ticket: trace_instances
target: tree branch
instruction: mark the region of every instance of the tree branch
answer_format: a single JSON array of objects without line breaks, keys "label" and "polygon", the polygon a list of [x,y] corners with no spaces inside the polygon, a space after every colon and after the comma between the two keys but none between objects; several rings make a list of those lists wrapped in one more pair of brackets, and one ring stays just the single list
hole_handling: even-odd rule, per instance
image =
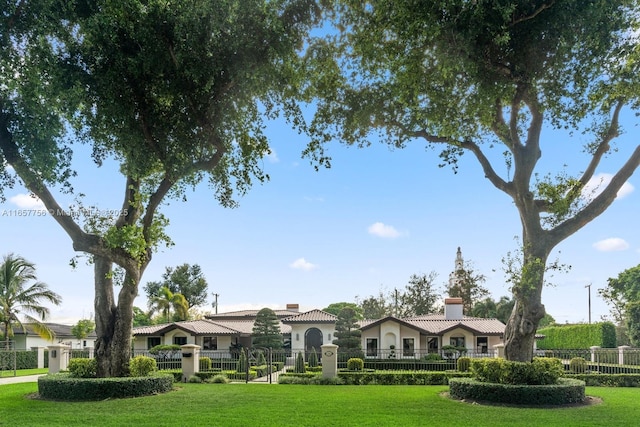
[{"label": "tree branch", "polygon": [[615,200],[618,192],[623,185],[633,174],[640,165],[640,144],[633,152],[627,161],[614,176],[604,190],[596,197],[584,208],[574,216],[568,219],[559,225],[549,233],[555,242],[559,242],[571,235],[604,212]]},{"label": "tree branch", "polygon": [[510,26],[514,26],[522,22],[533,19],[534,18],[539,14],[546,9],[547,9],[554,5],[555,1],[556,0],[552,0],[549,4],[545,3],[544,3],[530,15],[524,16],[518,19],[514,19],[510,24]]}]

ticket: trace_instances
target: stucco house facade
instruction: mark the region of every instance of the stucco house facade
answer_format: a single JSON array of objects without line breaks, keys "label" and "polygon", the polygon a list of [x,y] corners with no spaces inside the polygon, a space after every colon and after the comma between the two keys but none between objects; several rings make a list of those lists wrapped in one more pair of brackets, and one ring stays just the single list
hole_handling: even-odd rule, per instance
[{"label": "stucco house facade", "polygon": [[[382,357],[392,349],[400,357],[421,357],[429,353],[440,353],[445,346],[465,347],[469,355],[490,355],[495,345],[502,344],[505,325],[498,320],[467,317],[462,314],[462,298],[446,298],[444,315],[434,314],[403,319],[390,316],[381,319],[360,321],[361,345],[366,357]],[[195,344],[201,346],[203,351],[229,352],[234,346],[250,347],[253,324],[258,310],[243,311],[211,315],[206,319],[134,328],[134,350],[144,351],[158,344]],[[335,336],[336,316],[317,309],[301,313],[297,312],[297,305],[289,304],[287,310],[275,310],[280,320],[280,327],[286,347],[290,347],[293,354],[319,349],[321,345],[331,343]]]},{"label": "stucco house facade", "polygon": [[75,337],[71,331],[74,326],[54,323],[45,323],[51,329],[54,334],[53,339],[48,340],[41,337],[35,332],[30,324],[25,324],[25,329],[18,326],[14,327],[14,335],[12,339],[16,350],[29,350],[41,347],[45,347],[57,344],[64,344],[74,349],[88,349],[94,347],[94,343],[97,338],[95,331],[90,332],[87,337],[81,340]]}]

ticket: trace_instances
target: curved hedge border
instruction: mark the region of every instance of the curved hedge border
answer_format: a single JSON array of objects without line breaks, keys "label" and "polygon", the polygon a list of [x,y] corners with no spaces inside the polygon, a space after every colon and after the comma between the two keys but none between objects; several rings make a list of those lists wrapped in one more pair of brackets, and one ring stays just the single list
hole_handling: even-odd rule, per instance
[{"label": "curved hedge border", "polygon": [[567,378],[560,378],[557,384],[549,385],[517,385],[482,382],[469,378],[451,378],[449,382],[450,396],[455,399],[470,399],[498,403],[528,405],[560,405],[576,403],[582,403],[585,399],[585,381]]},{"label": "curved hedge border", "polygon": [[160,374],[142,377],[94,378],[71,378],[68,373],[59,373],[38,377],[38,390],[41,397],[46,399],[68,401],[102,400],[109,398],[119,398],[136,397],[164,393],[172,390],[174,379],[173,375],[167,374]]}]

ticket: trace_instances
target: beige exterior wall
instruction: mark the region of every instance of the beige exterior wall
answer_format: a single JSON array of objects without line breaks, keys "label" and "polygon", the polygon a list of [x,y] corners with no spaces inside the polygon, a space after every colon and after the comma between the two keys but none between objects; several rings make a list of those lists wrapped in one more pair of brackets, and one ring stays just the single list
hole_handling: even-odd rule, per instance
[{"label": "beige exterior wall", "polygon": [[84,347],[83,342],[86,341],[86,348],[94,348],[94,338],[87,338],[83,340],[79,340],[75,337],[57,337],[52,340],[47,340],[38,336],[26,336],[21,334],[14,337],[16,349],[23,350],[30,350],[33,348],[42,347],[46,347],[54,345],[63,344],[67,345],[72,349],[83,349]]},{"label": "beige exterior wall", "polygon": [[291,349],[293,354],[300,351],[304,351],[305,341],[305,335],[307,330],[315,328],[321,331],[323,339],[323,344],[331,344],[335,337],[335,325],[330,323],[326,324],[317,324],[313,325],[307,324],[291,324]]}]

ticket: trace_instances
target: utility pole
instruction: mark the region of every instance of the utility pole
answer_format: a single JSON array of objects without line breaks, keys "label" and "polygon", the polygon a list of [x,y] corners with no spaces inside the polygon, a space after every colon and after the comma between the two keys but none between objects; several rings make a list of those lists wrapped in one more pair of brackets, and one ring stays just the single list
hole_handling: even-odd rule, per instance
[{"label": "utility pole", "polygon": [[591,324],[591,284],[592,286],[591,282],[589,285],[585,285],[585,288],[588,288],[588,323]]},{"label": "utility pole", "polygon": [[215,293],[212,293],[213,298],[214,296],[214,301],[212,304],[212,305],[215,309],[215,314],[218,314],[218,300],[219,294]]}]

